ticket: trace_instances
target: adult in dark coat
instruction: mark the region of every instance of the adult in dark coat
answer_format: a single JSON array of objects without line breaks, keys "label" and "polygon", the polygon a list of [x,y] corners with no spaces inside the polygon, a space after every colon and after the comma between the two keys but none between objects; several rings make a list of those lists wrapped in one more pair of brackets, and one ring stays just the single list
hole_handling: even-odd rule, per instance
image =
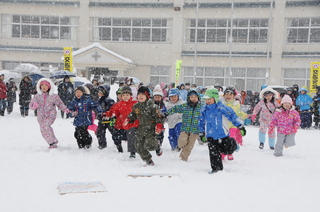
[{"label": "adult in dark coat", "polygon": [[23,117],[28,116],[29,106],[30,101],[31,103],[31,96],[33,88],[32,84],[32,80],[29,75],[27,75],[22,78],[22,79],[19,86],[20,92],[19,97],[19,101],[21,116]]},{"label": "adult in dark coat", "polygon": [[[69,76],[65,76],[62,82],[59,84],[58,89],[58,94],[60,98],[65,105],[69,105],[69,104],[73,99],[75,94],[74,90],[74,86],[73,85],[70,81]],[[61,117],[64,118],[64,113],[65,112],[61,111]],[[69,114],[68,115],[67,113],[66,118],[69,118]]]},{"label": "adult in dark coat", "polygon": [[6,84],[8,90],[7,95],[7,103],[8,101],[7,113],[10,114],[13,110],[13,105],[15,101],[16,103],[16,95],[17,87],[13,79],[14,78],[10,78],[8,82]]}]

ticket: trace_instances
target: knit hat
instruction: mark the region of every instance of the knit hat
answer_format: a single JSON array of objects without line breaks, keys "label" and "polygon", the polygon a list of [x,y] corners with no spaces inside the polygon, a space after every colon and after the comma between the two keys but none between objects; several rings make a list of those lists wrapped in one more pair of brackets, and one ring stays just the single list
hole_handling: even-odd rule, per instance
[{"label": "knit hat", "polygon": [[116,95],[123,93],[122,92],[122,87],[119,87],[117,91],[116,90]]},{"label": "knit hat", "polygon": [[41,81],[40,86],[41,88],[41,85],[45,84],[46,85],[49,87],[50,90],[51,86],[49,82],[44,80],[45,81]]},{"label": "knit hat", "polygon": [[229,92],[234,95],[237,95],[236,89],[232,86],[229,86],[225,89],[224,94],[225,94]]},{"label": "knit hat", "polygon": [[171,89],[170,89],[168,97],[169,95],[169,97],[177,95],[178,97],[180,94],[179,89],[175,88]]},{"label": "knit hat", "polygon": [[292,106],[293,102],[289,95],[284,95],[284,96],[281,101],[281,105],[284,103],[290,103]]},{"label": "knit hat", "polygon": [[141,86],[138,90],[137,94],[138,92],[138,94],[142,93],[142,94],[146,95],[147,99],[151,98],[150,97],[150,92],[149,88],[145,86]]},{"label": "knit hat", "polygon": [[163,96],[163,93],[161,88],[160,85],[156,85],[153,91],[153,96],[157,95],[162,96]]},{"label": "knit hat", "polygon": [[78,86],[75,90],[75,91],[80,90],[83,94],[87,93],[85,91],[85,87],[81,85],[82,86]]},{"label": "knit hat", "polygon": [[206,99],[214,98],[215,99],[215,103],[217,103],[219,100],[219,93],[217,89],[215,88],[210,88],[206,90],[205,95],[201,98]]},{"label": "knit hat", "polygon": [[132,95],[132,89],[128,86],[123,86],[121,90],[121,94],[127,93],[131,95]]}]

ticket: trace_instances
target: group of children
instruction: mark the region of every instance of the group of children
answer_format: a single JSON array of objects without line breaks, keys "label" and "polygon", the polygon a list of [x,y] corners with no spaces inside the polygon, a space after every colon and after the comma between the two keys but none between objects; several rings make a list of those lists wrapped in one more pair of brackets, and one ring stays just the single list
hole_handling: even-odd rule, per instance
[{"label": "group of children", "polygon": [[[170,89],[167,101],[163,101],[161,89],[156,86],[153,91],[153,99],[149,87],[141,86],[137,92],[137,100],[133,99],[131,87],[127,86],[120,88],[117,92],[118,101],[116,102],[109,97],[110,85],[106,84],[98,86],[99,101],[93,101],[85,87],[80,86],[75,89],[75,97],[67,107],[53,91],[54,87],[52,82],[48,79],[42,78],[37,84],[38,92],[31,101],[30,108],[38,110],[38,120],[43,137],[48,143],[50,148],[56,148],[58,142],[51,127],[56,117],[55,107],[74,117],[75,136],[79,148],[91,148],[92,138],[87,128],[93,124],[92,114],[96,114],[99,121],[96,133],[100,149],[104,149],[107,145],[106,136],[106,130],[108,129],[119,152],[123,153],[122,140],[127,141],[130,158],[135,158],[136,151],[147,165],[154,165],[150,151],[156,151],[157,157],[162,155],[162,143],[164,136],[164,123],[167,117],[169,130],[169,141],[172,150],[180,152],[181,161],[187,161],[197,139],[208,143],[211,168],[210,174],[223,170],[222,161],[226,154],[229,160],[233,160],[233,152],[238,150],[243,141],[241,137],[247,134],[242,120],[248,116],[241,111],[237,97],[237,90],[231,86],[226,88],[221,98],[217,89],[213,88],[207,89],[203,97],[207,105],[202,106],[199,93],[195,90],[190,89],[184,102],[180,97],[179,89],[174,88]],[[274,92],[266,88],[261,94],[261,101],[254,111],[254,116],[259,110],[266,116],[261,119],[262,123],[259,134],[260,148],[264,142],[267,127],[269,130],[269,145],[274,149],[274,127],[278,126],[278,135],[282,133],[278,138],[275,151],[275,156],[281,156],[283,144],[287,147],[294,145],[294,135],[300,120],[295,113],[285,95],[279,111],[274,111],[280,107],[274,100]],[[287,128],[293,128],[282,130],[284,120]]]}]

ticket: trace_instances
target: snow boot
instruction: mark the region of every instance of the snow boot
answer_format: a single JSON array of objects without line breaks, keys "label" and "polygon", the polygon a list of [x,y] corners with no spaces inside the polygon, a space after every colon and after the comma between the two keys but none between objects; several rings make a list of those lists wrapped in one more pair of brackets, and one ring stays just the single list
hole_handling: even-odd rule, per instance
[{"label": "snow boot", "polygon": [[264,143],[260,143],[259,148],[259,149],[263,149],[264,147]]},{"label": "snow boot", "polygon": [[223,171],[221,170],[212,170],[207,173],[209,174],[214,174],[220,171]]},{"label": "snow boot", "polygon": [[181,150],[181,149],[178,145],[176,148],[177,153],[178,152],[182,151]]},{"label": "snow boot", "polygon": [[117,147],[119,153],[123,153],[123,149],[121,144],[115,146]]},{"label": "snow boot", "polygon": [[161,147],[159,145],[159,147],[156,151],[157,156],[161,157],[160,156],[162,155],[163,151]]},{"label": "snow boot", "polygon": [[234,160],[234,159],[233,155],[227,155],[227,159],[230,160]]},{"label": "snow boot", "polygon": [[57,148],[57,142],[53,142],[55,143],[51,143],[49,146],[49,149],[53,149]]},{"label": "snow boot", "polygon": [[148,160],[150,161],[146,161],[146,165],[149,166],[154,166],[155,165],[152,159]]},{"label": "snow boot", "polygon": [[129,158],[135,158],[136,157],[135,152],[131,152]]}]

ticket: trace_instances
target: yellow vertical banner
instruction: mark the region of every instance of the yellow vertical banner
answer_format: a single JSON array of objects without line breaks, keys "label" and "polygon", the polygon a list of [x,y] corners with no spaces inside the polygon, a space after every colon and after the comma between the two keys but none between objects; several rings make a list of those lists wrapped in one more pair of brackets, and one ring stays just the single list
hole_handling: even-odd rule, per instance
[{"label": "yellow vertical banner", "polygon": [[73,64],[72,51],[72,47],[65,47],[63,48],[64,54],[64,70],[71,72],[73,72]]},{"label": "yellow vertical banner", "polygon": [[175,80],[176,87],[178,84],[178,82],[180,74],[182,62],[182,60],[176,60],[176,82]]},{"label": "yellow vertical banner", "polygon": [[319,79],[320,73],[320,62],[311,62],[310,73],[310,93],[316,93],[316,88],[319,84],[320,86],[320,77]]}]

